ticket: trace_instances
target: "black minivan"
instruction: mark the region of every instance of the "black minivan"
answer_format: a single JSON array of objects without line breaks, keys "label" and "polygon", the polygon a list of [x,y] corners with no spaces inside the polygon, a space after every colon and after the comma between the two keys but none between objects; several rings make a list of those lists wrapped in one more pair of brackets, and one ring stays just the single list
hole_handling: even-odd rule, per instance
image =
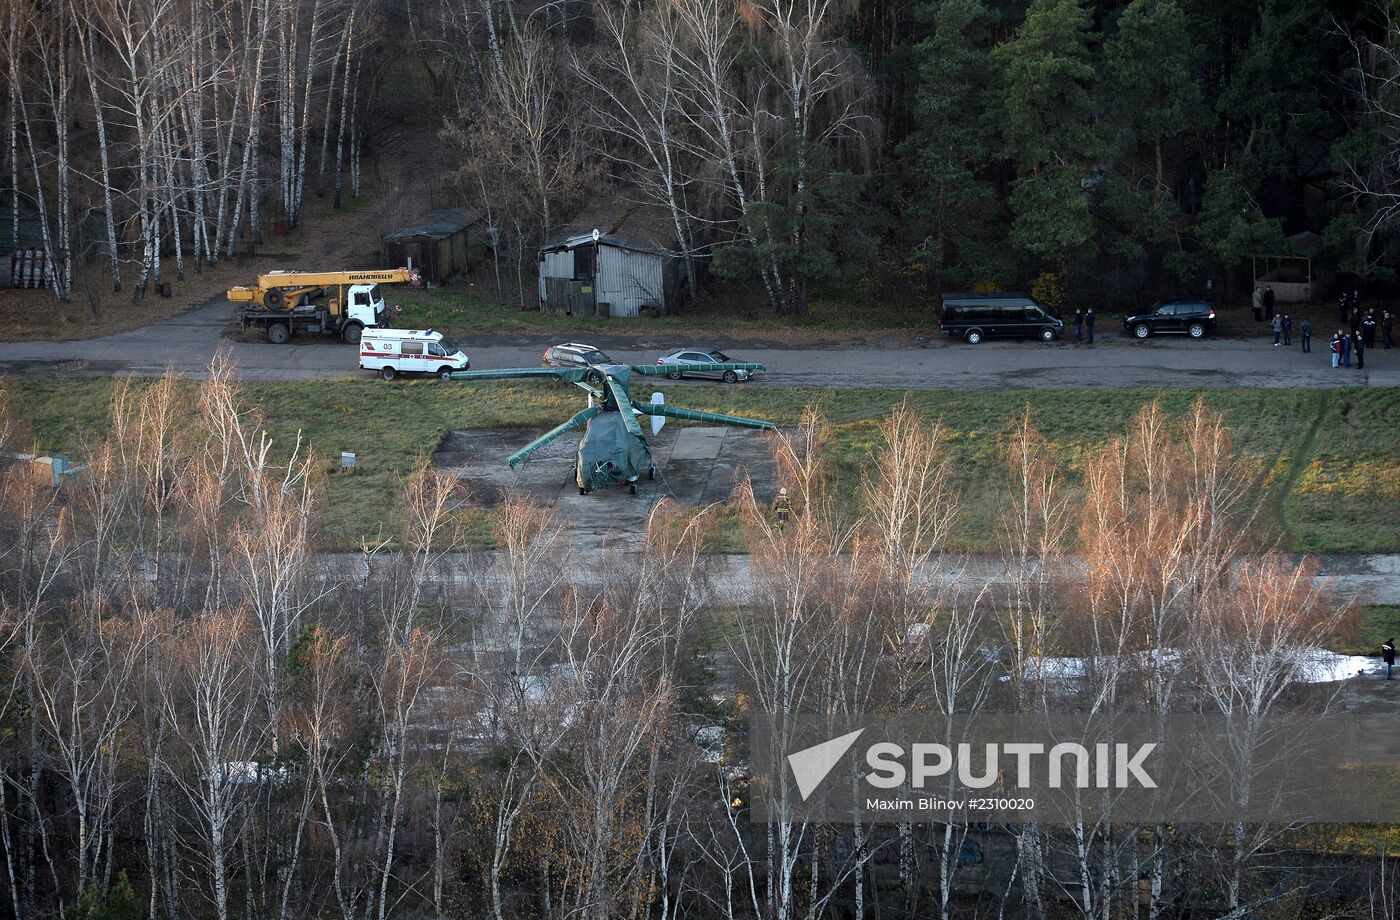
[{"label": "black minivan", "polygon": [[1017,293],[961,293],[944,295],[940,331],[951,337],[960,337],[972,344],[977,344],[985,337],[1034,337],[1048,342],[1058,338],[1063,331],[1064,322],[1049,309],[1041,305],[1028,295]]}]

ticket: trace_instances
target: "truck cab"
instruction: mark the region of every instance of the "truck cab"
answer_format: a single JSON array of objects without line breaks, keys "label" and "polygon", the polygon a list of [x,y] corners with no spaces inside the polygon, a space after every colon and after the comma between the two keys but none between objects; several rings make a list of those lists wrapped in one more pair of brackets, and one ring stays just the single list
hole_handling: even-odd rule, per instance
[{"label": "truck cab", "polygon": [[341,333],[346,342],[355,343],[364,330],[387,326],[393,317],[392,309],[384,299],[381,286],[376,283],[358,283],[347,285],[329,287],[320,292],[308,291],[301,293],[293,311],[300,314],[320,314],[322,322],[328,327]]},{"label": "truck cab", "polygon": [[389,308],[384,299],[380,285],[376,284],[353,284],[346,289],[345,324],[355,323],[364,328],[372,328],[386,325],[389,320]]}]

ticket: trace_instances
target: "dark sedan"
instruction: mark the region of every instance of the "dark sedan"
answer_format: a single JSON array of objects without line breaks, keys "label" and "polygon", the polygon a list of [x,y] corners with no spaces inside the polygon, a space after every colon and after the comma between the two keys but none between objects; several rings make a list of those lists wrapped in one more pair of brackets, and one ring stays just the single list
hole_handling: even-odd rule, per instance
[{"label": "dark sedan", "polygon": [[1136,338],[1143,339],[1159,334],[1184,334],[1198,339],[1216,328],[1216,314],[1210,303],[1197,300],[1171,300],[1157,303],[1147,311],[1124,317],[1124,328]]}]

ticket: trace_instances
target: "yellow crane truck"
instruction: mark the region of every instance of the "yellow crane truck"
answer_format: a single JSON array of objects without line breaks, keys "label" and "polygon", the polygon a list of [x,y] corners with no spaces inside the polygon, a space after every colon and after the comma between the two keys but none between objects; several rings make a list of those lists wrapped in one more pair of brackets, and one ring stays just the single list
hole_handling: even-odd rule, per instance
[{"label": "yellow crane truck", "polygon": [[363,329],[386,326],[400,308],[386,305],[379,285],[395,283],[419,284],[420,276],[415,269],[401,268],[375,271],[325,272],[275,271],[260,275],[255,285],[233,287],[226,292],[230,302],[251,304],[241,312],[241,326],[263,328],[269,341],[275,344],[285,344],[295,333],[339,334],[347,343],[358,344]]}]

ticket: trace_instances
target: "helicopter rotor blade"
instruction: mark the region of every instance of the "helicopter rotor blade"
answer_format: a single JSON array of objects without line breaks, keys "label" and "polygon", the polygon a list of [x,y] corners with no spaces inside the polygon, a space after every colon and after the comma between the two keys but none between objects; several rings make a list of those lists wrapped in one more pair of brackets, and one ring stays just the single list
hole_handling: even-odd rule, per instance
[{"label": "helicopter rotor blade", "polygon": [[450,379],[460,381],[529,378],[551,378],[566,382],[577,382],[583,380],[587,370],[580,368],[559,368],[538,367],[534,368],[515,368],[457,371],[451,372]]},{"label": "helicopter rotor blade", "polygon": [[711,364],[689,363],[641,365],[635,365],[630,368],[632,372],[642,376],[667,376],[672,374],[688,372],[697,373],[711,373],[716,371],[733,370],[766,371],[766,366],[760,363],[742,362],[712,363]]},{"label": "helicopter rotor blade", "polygon": [[558,437],[573,429],[580,427],[602,411],[600,407],[591,406],[575,414],[568,420],[530,443],[512,455],[508,460],[509,466],[513,469],[536,451]]},{"label": "helicopter rotor blade", "polygon": [[643,414],[650,415],[658,415],[692,421],[704,421],[734,426],[763,430],[776,430],[776,425],[767,421],[708,412],[660,403],[654,404],[633,403],[633,407]]},{"label": "helicopter rotor blade", "polygon": [[616,403],[626,429],[631,434],[636,437],[643,437],[643,432],[633,412],[628,410],[633,404],[626,389],[612,377],[608,376],[606,380],[606,384]]}]

